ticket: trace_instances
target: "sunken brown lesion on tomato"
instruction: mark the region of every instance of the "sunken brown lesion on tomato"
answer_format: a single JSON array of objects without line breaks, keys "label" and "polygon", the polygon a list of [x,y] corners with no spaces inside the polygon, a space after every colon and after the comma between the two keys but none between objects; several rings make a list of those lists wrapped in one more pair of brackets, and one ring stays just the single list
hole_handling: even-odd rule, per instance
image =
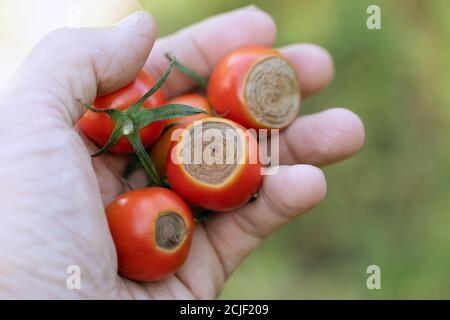
[{"label": "sunken brown lesion on tomato", "polygon": [[[182,149],[183,159],[191,159],[190,163],[183,162],[184,169],[188,174],[196,180],[209,185],[216,185],[222,183],[232,176],[238,167],[239,160],[242,158],[243,148],[241,137],[243,133],[227,123],[219,122],[203,122],[201,128],[202,134],[195,134],[195,126],[189,131],[189,143],[184,143]],[[217,130],[216,133],[220,133],[222,137],[221,141],[216,142],[205,138],[205,134],[210,130]],[[195,153],[201,156],[201,163],[195,163]],[[204,159],[210,155],[212,159]],[[218,161],[214,161],[221,157]]]},{"label": "sunken brown lesion on tomato", "polygon": [[296,73],[292,66],[283,58],[279,56],[264,59],[255,64],[250,70],[245,81],[243,89],[243,99],[248,111],[254,118],[259,123],[266,127],[273,128],[283,128],[292,122],[299,113],[300,101],[299,85]]},{"label": "sunken brown lesion on tomato", "polygon": [[187,233],[187,229],[186,224],[184,220],[178,213],[174,212],[167,212],[159,216],[156,222],[156,228],[155,237],[157,246],[165,250],[173,250],[180,246],[185,238]]}]

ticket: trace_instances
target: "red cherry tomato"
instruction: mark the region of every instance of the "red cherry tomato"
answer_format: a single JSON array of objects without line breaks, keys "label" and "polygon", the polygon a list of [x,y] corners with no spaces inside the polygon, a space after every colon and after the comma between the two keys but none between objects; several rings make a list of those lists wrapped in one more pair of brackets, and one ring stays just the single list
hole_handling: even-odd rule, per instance
[{"label": "red cherry tomato", "polygon": [[202,95],[194,93],[179,96],[167,102],[169,103],[178,103],[187,105],[201,109],[206,111],[209,114],[200,114],[192,116],[170,119],[166,120],[166,126],[172,125],[166,129],[158,140],[153,145],[150,150],[149,154],[154,163],[157,170],[160,176],[166,176],[166,163],[167,155],[172,139],[172,134],[178,129],[182,128],[183,124],[193,122],[193,121],[205,118],[211,115],[211,109],[207,99]]},{"label": "red cherry tomato", "polygon": [[[179,133],[177,141],[173,141],[170,147],[167,159],[167,176],[173,190],[193,205],[216,211],[228,211],[239,207],[246,203],[258,189],[262,183],[261,168],[258,152],[258,144],[255,138],[243,127],[228,119],[213,117],[209,117],[186,125],[185,130]],[[196,159],[196,151],[199,158]],[[196,132],[203,132],[197,135]]]},{"label": "red cherry tomato", "polygon": [[208,83],[208,97],[212,105],[217,112],[227,118],[235,121],[248,128],[260,129],[265,128],[284,128],[292,122],[299,112],[300,104],[299,84],[295,70],[290,64],[278,51],[263,47],[245,47],[236,50],[227,55],[215,66]]},{"label": "red cherry tomato", "polygon": [[154,187],[128,192],[116,198],[106,209],[108,223],[117,252],[119,273],[131,279],[139,281],[155,281],[160,280],[174,273],[182,266],[186,259],[190,249],[194,224],[192,213],[183,199],[173,192],[167,189]]},{"label": "red cherry tomato", "polygon": [[[125,87],[115,92],[105,96],[97,97],[93,104],[93,106],[99,109],[109,109],[114,108],[122,111],[126,109],[141,98],[155,83],[154,79],[149,75],[146,71],[142,70],[134,81]],[[105,145],[114,129],[115,125],[110,116],[104,113],[95,113],[88,110],[79,121],[79,127],[90,139],[100,146]],[[157,121],[140,130],[140,136],[144,146],[149,146],[157,140],[163,130],[165,123],[164,121]],[[164,104],[166,100],[162,91],[158,90],[157,92],[146,100],[143,105],[144,108],[151,108],[160,106]],[[134,151],[132,146],[126,137],[124,136],[109,150],[116,153],[130,153]]]}]

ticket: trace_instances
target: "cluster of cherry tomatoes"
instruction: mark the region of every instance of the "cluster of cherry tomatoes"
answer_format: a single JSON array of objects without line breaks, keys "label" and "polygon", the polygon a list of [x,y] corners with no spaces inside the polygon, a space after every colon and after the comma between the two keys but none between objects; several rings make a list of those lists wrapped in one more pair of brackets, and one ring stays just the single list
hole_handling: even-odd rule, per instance
[{"label": "cluster of cherry tomatoes", "polygon": [[[174,66],[203,83],[198,75],[171,57],[171,64],[161,79],[156,82],[144,69],[133,82],[116,92],[96,99],[79,122],[80,129],[101,148],[95,155],[99,155],[107,151],[115,153],[135,153],[139,159],[150,180],[149,187],[124,193],[112,201],[106,209],[109,227],[117,250],[119,273],[131,279],[142,281],[156,281],[176,272],[184,263],[189,253],[195,222],[192,210],[198,208],[216,211],[230,211],[240,207],[250,200],[262,184],[261,165],[257,138],[245,129],[281,129],[287,126],[299,112],[300,98],[295,71],[280,53],[270,48],[247,47],[238,49],[224,57],[215,67],[207,83],[203,82],[204,90],[179,96],[167,101],[160,88]],[[208,148],[213,157],[219,155],[219,159],[223,160],[231,147],[232,161],[206,161],[202,158]],[[205,134],[211,128],[225,139],[218,144],[207,139]],[[192,162],[191,156],[200,150],[201,162]],[[200,130],[201,135],[195,135],[196,130]]]}]

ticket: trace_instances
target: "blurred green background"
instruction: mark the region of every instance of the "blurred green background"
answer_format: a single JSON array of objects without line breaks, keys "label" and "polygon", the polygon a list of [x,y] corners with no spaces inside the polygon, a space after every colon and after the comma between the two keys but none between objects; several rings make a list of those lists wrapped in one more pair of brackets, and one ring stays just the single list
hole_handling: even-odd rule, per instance
[{"label": "blurred green background", "polygon": [[[278,26],[277,46],[295,42],[312,42],[324,46],[335,56],[336,78],[327,89],[303,102],[302,113],[313,113],[332,106],[345,106],[360,115],[366,126],[366,145],[357,157],[325,169],[328,180],[328,196],[324,203],[311,213],[300,218],[270,238],[249,257],[232,277],[221,297],[228,298],[296,299],[333,298],[450,298],[450,12],[450,2],[446,0],[407,0],[387,1],[323,0],[315,1],[283,0],[243,1],[177,0],[163,1],[141,0],[144,7],[154,15],[158,23],[160,35],[168,34],[211,15],[254,3],[272,15]],[[373,263],[381,267],[381,290],[367,290],[366,285],[366,268]],[[381,7],[382,29],[370,31],[366,26],[368,4],[376,4]]]}]

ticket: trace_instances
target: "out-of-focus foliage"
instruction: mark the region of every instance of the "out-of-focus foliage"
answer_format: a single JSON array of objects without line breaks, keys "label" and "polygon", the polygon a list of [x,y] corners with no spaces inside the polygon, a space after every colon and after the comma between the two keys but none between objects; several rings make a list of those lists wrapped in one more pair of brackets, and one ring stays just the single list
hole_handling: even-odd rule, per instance
[{"label": "out-of-focus foliage", "polygon": [[[334,57],[336,65],[336,77],[332,85],[321,93],[304,101],[302,108],[303,114],[316,112],[332,106],[346,106],[362,117],[367,129],[366,146],[358,156],[351,160],[325,169],[328,180],[328,195],[326,201],[311,213],[299,219],[272,237],[252,255],[232,277],[222,297],[233,298],[450,298],[450,12],[450,3],[446,0],[410,0],[384,1],[324,0],[316,1],[282,0],[272,1],[262,0],[253,2],[271,14],[277,23],[278,31],[277,46],[295,42],[314,42],[327,48]],[[173,0],[167,1],[141,0],[143,6],[155,16],[162,36],[211,15],[233,9],[250,3],[250,1]],[[366,28],[366,9],[369,4],[379,4],[382,15],[382,30],[371,31]],[[366,286],[366,267],[372,264],[380,265],[382,273],[382,290],[368,290]]]}]

